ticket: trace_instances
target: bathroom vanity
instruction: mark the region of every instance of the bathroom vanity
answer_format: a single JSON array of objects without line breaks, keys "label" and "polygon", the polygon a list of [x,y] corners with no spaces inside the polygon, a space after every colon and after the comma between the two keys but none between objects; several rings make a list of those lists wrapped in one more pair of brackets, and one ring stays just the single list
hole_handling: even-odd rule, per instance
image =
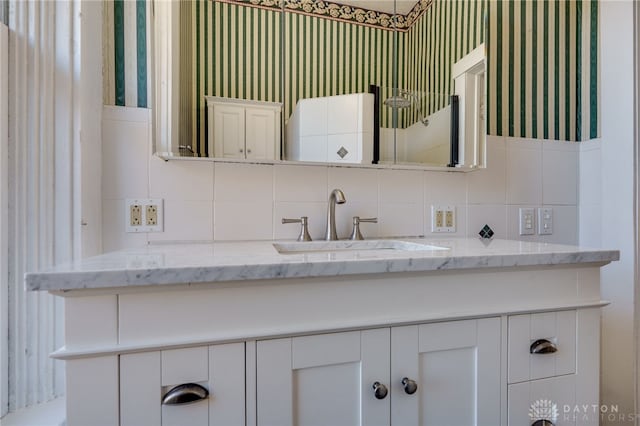
[{"label": "bathroom vanity", "polygon": [[26,276],[28,289],[48,291],[65,299],[65,345],[51,356],[66,361],[68,425],[244,425],[265,426],[308,425],[550,425],[598,424],[598,418],[567,414],[565,409],[599,402],[600,309],[608,303],[600,299],[600,267],[620,258],[618,251],[581,249],[577,247],[502,240],[455,239],[443,240],[404,239],[355,242],[225,242],[206,244],[158,245],[115,252]]}]

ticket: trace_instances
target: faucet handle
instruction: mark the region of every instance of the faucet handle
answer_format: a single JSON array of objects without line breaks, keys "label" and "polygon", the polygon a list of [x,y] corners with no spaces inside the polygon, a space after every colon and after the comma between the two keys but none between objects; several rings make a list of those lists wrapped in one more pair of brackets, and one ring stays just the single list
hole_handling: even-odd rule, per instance
[{"label": "faucet handle", "polygon": [[297,223],[301,223],[301,230],[297,240],[300,241],[313,241],[309,234],[308,229],[308,219],[307,215],[302,217],[298,219],[282,218],[282,224]]},{"label": "faucet handle", "polygon": [[360,218],[358,215],[353,218],[353,229],[349,238],[351,240],[365,240],[361,232],[359,227],[360,223],[377,223],[377,218]]}]

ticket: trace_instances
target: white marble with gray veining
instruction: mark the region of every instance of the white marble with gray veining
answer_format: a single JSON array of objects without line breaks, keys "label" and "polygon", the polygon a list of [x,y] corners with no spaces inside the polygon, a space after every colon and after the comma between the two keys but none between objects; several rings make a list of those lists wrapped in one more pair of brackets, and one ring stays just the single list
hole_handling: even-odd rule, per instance
[{"label": "white marble with gray veining", "polygon": [[465,238],[435,239],[401,238],[392,240],[371,240],[360,242],[343,241],[335,242],[315,241],[311,243],[257,241],[243,242],[185,243],[151,245],[144,248],[128,249],[89,258],[70,264],[60,265],[52,269],[25,274],[28,290],[64,291],[69,290],[142,286],[153,286],[190,283],[312,277],[328,277],[342,275],[448,270],[590,263],[605,264],[619,259],[619,250],[592,249],[563,245],[503,240],[484,241],[479,239]]}]

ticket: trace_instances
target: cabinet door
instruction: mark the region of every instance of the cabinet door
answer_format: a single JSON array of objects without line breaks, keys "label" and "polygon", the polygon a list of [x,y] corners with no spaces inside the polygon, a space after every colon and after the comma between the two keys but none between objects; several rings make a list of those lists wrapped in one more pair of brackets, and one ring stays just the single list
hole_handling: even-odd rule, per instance
[{"label": "cabinet door", "polygon": [[214,121],[212,124],[214,127],[214,156],[218,158],[245,158],[245,108],[231,105],[214,105]]},{"label": "cabinet door", "polygon": [[248,107],[245,112],[246,128],[246,158],[257,159],[275,159],[276,145],[276,112],[271,109]]},{"label": "cabinet door", "polygon": [[[493,426],[500,425],[500,318],[458,321],[391,328],[392,363],[391,368],[392,410],[392,425],[411,426],[418,425],[441,426],[480,425]],[[416,392],[409,394],[413,381],[417,386]],[[407,377],[407,387],[401,382]]]},{"label": "cabinet door", "polygon": [[257,426],[321,426],[390,425],[390,395],[380,399],[375,397],[373,386],[376,381],[388,388],[390,355],[389,340],[389,329],[377,329],[272,340],[257,342]]}]

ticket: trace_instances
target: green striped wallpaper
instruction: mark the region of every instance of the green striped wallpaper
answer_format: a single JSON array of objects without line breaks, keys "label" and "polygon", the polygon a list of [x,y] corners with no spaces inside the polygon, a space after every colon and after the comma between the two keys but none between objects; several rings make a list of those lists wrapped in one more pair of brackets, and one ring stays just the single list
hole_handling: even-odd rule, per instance
[{"label": "green striped wallpaper", "polygon": [[551,0],[529,1],[507,0],[488,2],[489,16],[488,61],[488,100],[487,117],[489,134],[529,138],[574,141],[581,141],[599,137],[599,87],[598,2],[594,0],[581,0],[561,1]]},{"label": "green striped wallpaper", "polygon": [[149,27],[147,23],[151,2],[144,0],[104,0],[103,17],[103,97],[105,105],[129,106],[145,108],[149,106],[150,94],[147,88],[152,85],[149,81],[150,57],[146,53],[150,50],[149,37]]},{"label": "green striped wallpaper", "polygon": [[[448,103],[447,94],[452,91],[449,75],[451,64],[481,42],[487,33],[488,78],[487,83],[488,134],[576,141],[599,137],[599,131],[598,0],[435,0],[408,31],[397,34],[381,29],[288,12],[283,21],[284,39],[289,41],[299,55],[293,61],[286,53],[282,59],[279,43],[272,43],[281,29],[278,12],[203,0],[193,1],[193,18],[199,34],[192,53],[200,60],[194,71],[194,99],[200,99],[200,107],[194,123],[194,132],[204,147],[205,117],[202,96],[206,94],[285,102],[288,114],[299,97],[329,95],[366,90],[368,80],[390,89],[394,71],[398,74],[399,85],[420,94],[423,110],[430,114]],[[148,103],[148,30],[149,2],[143,1],[105,0],[104,47],[104,104],[146,107]],[[398,43],[399,55],[381,54],[383,61],[372,61],[376,51],[391,52],[394,43]],[[399,119],[405,127],[415,121],[417,113],[413,111]],[[219,20],[226,15],[230,20],[227,28]],[[284,88],[280,87],[280,72],[284,72]],[[322,34],[332,37],[320,43]],[[346,75],[342,83],[334,75]],[[385,115],[383,123],[389,124],[390,117]],[[250,49],[241,49],[247,42]],[[248,69],[259,70],[249,74]]]}]

